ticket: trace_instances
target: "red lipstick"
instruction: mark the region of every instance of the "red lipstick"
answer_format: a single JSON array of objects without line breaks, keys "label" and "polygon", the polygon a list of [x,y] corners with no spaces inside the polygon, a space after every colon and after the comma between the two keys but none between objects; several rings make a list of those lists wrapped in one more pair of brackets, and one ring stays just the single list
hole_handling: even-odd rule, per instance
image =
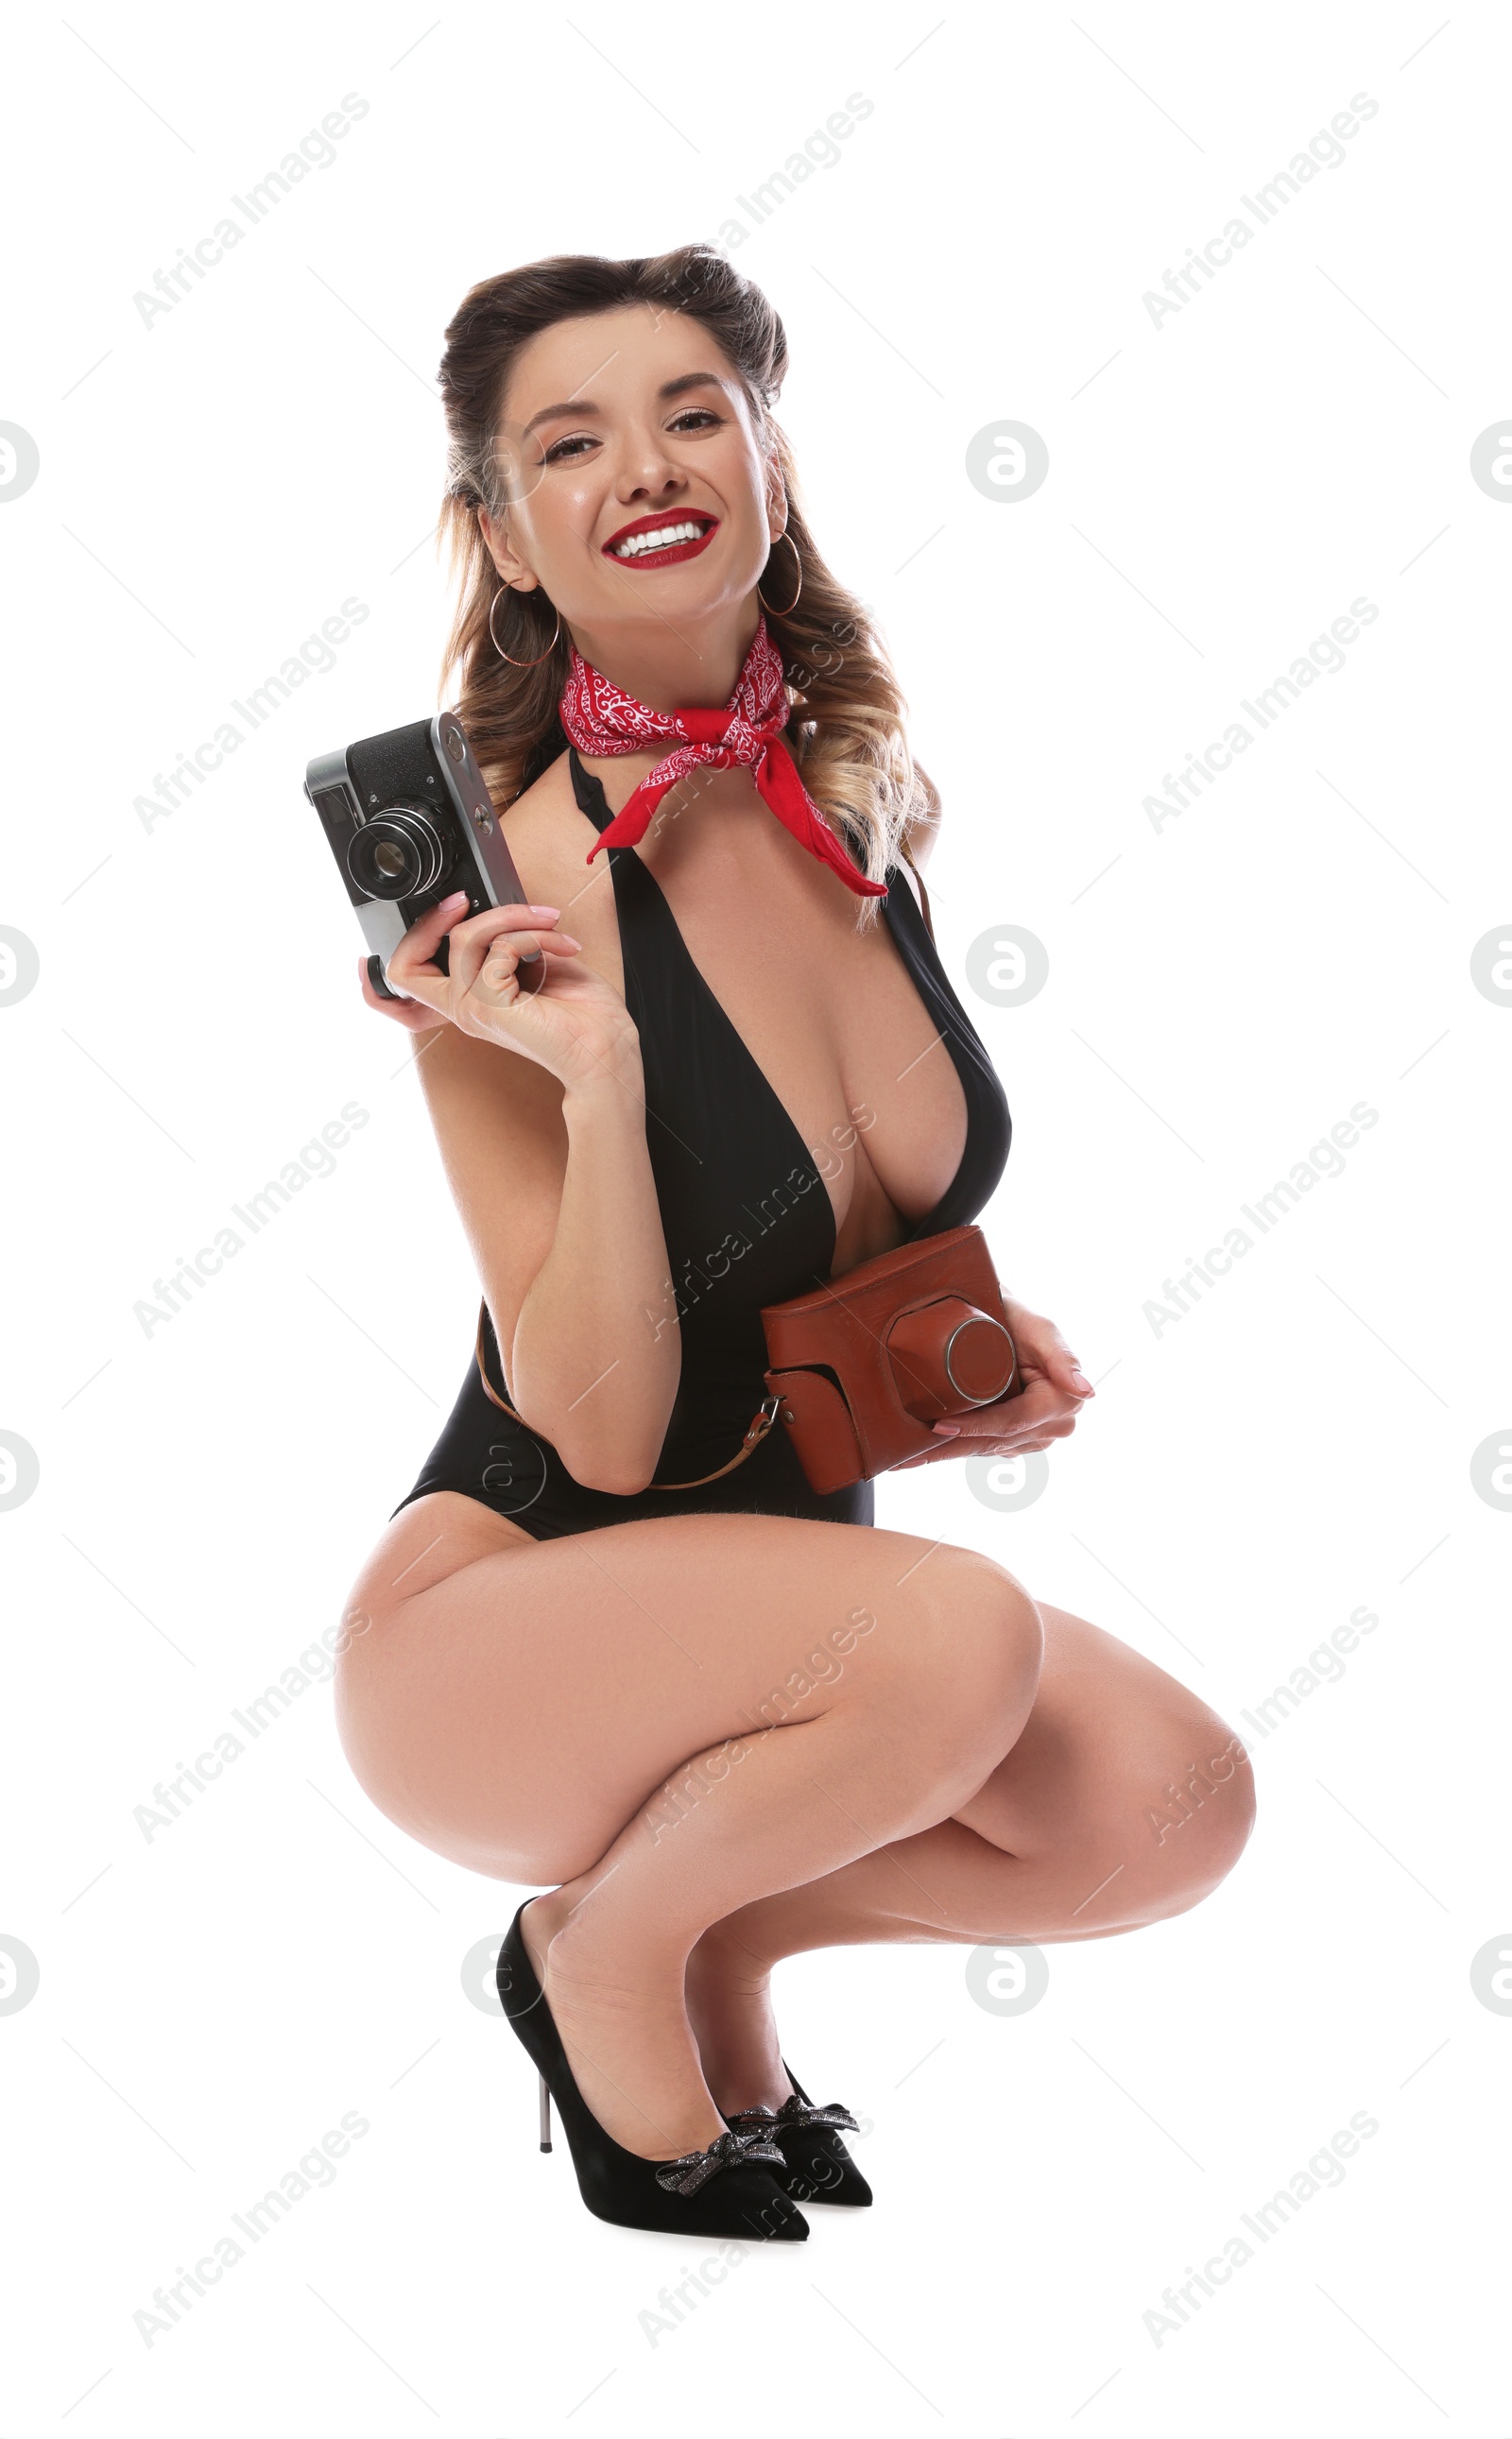
[{"label": "red lipstick", "polygon": [[[719,520],[703,511],[674,509],[642,516],[617,530],[602,547],[602,554],[620,567],[658,569],[693,558],[706,548],[719,527]],[[660,534],[673,535],[665,547],[650,549],[643,547],[622,553],[620,546],[637,537]]]}]

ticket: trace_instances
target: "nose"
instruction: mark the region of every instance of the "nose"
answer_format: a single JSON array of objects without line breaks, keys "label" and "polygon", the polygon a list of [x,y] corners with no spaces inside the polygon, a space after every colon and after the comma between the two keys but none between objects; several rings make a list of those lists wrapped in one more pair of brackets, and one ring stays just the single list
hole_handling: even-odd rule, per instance
[{"label": "nose", "polygon": [[685,476],[667,450],[664,436],[652,428],[640,432],[627,435],[615,481],[616,498],[629,507],[638,503],[655,504],[685,486]]}]

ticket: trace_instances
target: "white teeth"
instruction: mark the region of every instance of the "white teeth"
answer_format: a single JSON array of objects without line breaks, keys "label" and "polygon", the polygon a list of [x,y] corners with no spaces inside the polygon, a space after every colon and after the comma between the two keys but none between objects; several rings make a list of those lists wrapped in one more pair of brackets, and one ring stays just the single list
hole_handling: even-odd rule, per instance
[{"label": "white teeth", "polygon": [[631,536],[614,547],[611,555],[622,559],[637,557],[700,538],[704,529],[702,524],[688,521]]}]

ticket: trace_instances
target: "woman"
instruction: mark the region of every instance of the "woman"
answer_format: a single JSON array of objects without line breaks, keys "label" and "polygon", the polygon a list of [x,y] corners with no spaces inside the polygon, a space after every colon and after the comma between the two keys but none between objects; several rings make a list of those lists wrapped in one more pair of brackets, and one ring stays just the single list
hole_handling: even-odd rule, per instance
[{"label": "woman", "polygon": [[[450,327],[442,380],[453,453],[446,514],[464,579],[448,667],[532,902],[463,918],[451,899],[415,925],[387,969],[401,1002],[369,1001],[418,1032],[417,1069],[486,1295],[488,1321],[451,1421],[354,1585],[337,1693],[344,1748],[371,1800],[416,1839],[477,1872],[549,1889],[521,1908],[500,1958],[504,2007],[560,2102],[588,2207],[624,2224],[792,2239],[808,2234],[797,2199],[871,2199],[836,2130],[853,2119],[809,2102],[785,2067],[768,1989],[774,1962],[809,1948],[870,1941],[1036,1942],[1105,1936],[1190,1908],[1231,1869],[1252,1825],[1251,1774],[1236,1737],[1195,1695],[1093,1624],[1043,1603],[980,1553],[874,1527],[871,1486],[816,1497],[781,1430],[746,1441],[766,1360],[758,1310],[903,1241],[972,1220],[1002,1174],[1009,1129],[1001,1087],[938,963],[908,871],[925,862],[939,799],[907,752],[898,688],[863,610],[827,571],[808,530],[774,406],[787,361],[779,318],[721,256],[697,246],[647,261],[560,257],[481,283]],[[1053,1324],[1011,1305],[1026,1390],[939,1433],[940,1455],[1042,1450],[1069,1433],[1092,1388]],[[523,993],[515,968],[540,951],[545,980]]]}]

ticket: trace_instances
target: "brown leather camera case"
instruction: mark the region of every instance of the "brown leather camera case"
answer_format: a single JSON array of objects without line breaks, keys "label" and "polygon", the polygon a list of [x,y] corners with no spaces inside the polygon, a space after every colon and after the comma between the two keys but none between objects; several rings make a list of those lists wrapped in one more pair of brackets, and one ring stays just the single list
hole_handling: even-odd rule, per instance
[{"label": "brown leather camera case", "polygon": [[812,1490],[823,1495],[942,1448],[931,1424],[1017,1395],[1023,1382],[990,1253],[980,1229],[969,1224],[897,1248],[809,1292],[762,1310],[770,1365],[764,1377]]}]

